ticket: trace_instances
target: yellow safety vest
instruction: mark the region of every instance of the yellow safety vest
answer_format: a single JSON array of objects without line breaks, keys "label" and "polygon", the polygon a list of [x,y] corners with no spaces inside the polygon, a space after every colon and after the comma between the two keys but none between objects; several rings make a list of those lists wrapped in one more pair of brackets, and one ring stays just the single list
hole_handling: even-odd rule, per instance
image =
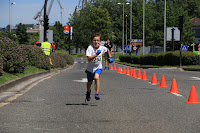
[{"label": "yellow safety vest", "polygon": [[44,42],[40,45],[42,45],[42,50],[43,50],[45,54],[49,56],[50,54],[50,49],[51,51],[50,47],[51,49],[51,44],[47,42]]}]

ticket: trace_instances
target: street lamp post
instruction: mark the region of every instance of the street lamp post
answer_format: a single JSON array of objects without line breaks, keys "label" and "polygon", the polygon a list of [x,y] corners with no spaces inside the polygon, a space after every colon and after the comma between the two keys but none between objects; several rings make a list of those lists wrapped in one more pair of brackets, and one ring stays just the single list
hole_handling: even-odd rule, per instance
[{"label": "street lamp post", "polygon": [[166,0],[165,0],[164,9],[164,52],[166,52]]},{"label": "street lamp post", "polygon": [[131,1],[130,8],[130,43],[131,45],[132,37],[132,0],[129,1]]},{"label": "street lamp post", "polygon": [[145,46],[145,8],[146,2],[147,1],[143,0],[143,54],[144,56]]},{"label": "street lamp post", "polygon": [[131,3],[118,3],[116,4],[123,5],[123,27],[122,40],[122,53],[124,56],[124,5],[127,5]]},{"label": "street lamp post", "polygon": [[[126,46],[127,44],[127,15],[125,16],[126,18]],[[127,54],[127,49],[126,52]]]},{"label": "street lamp post", "polygon": [[10,33],[12,30],[12,12],[11,8],[13,8],[10,6],[17,4],[14,2],[10,3],[10,0],[9,1],[9,17],[10,23],[9,21],[10,25]]}]

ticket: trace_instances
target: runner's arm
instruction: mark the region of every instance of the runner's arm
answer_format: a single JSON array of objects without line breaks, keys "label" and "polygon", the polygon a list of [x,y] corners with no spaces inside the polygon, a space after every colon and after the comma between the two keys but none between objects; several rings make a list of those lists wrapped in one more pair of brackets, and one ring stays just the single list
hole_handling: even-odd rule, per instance
[{"label": "runner's arm", "polygon": [[112,56],[110,50],[107,48],[107,52],[110,59]]},{"label": "runner's arm", "polygon": [[94,58],[98,56],[96,53],[95,55],[89,56],[87,56],[89,62],[90,61],[94,59]]}]

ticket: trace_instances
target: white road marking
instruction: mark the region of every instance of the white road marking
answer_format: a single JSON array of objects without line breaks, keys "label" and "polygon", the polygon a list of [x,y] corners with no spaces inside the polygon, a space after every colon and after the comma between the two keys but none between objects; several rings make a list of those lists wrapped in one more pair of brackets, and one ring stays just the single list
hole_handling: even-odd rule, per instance
[{"label": "white road marking", "polygon": [[190,77],[194,80],[200,80],[200,78],[198,77]]},{"label": "white road marking", "polygon": [[175,93],[171,93],[179,97],[183,97],[181,94]]},{"label": "white road marking", "polygon": [[82,78],[82,80],[74,80],[72,81],[79,82],[88,82],[87,79],[88,78]]}]

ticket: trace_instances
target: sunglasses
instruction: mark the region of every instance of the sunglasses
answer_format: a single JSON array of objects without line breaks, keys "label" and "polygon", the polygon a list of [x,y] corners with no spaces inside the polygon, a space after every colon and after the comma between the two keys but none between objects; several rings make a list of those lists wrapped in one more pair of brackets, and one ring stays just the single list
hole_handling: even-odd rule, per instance
[{"label": "sunglasses", "polygon": [[100,42],[100,40],[91,40],[94,42]]}]

